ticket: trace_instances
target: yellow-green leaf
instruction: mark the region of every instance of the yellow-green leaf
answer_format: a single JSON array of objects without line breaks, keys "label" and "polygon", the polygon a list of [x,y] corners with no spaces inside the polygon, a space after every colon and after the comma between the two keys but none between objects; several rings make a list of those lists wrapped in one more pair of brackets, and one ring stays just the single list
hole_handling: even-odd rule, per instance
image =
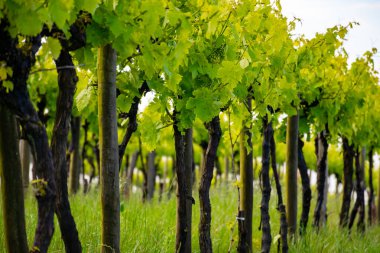
[{"label": "yellow-green leaf", "polygon": [[6,80],[7,78],[7,71],[5,67],[0,67],[0,80]]},{"label": "yellow-green leaf", "polygon": [[13,83],[11,81],[7,80],[5,81],[3,81],[2,84],[6,89],[7,92],[12,91],[14,86],[13,87]]},{"label": "yellow-green leaf", "polygon": [[53,58],[56,59],[58,58],[61,50],[61,46],[59,40],[54,38],[48,37],[47,40],[47,44],[49,49],[52,54]]}]

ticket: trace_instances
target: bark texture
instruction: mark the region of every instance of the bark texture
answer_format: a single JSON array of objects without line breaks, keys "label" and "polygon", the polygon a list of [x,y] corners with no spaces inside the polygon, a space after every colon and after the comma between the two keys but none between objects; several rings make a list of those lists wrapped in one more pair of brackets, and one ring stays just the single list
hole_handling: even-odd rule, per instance
[{"label": "bark texture", "polygon": [[[240,179],[241,185],[239,191],[239,209],[237,217],[238,221],[238,231],[239,239],[237,249],[238,253],[243,253],[252,252],[252,221],[253,199],[253,164],[252,141],[252,136],[249,127],[244,126],[240,135]],[[247,103],[248,109],[251,113],[252,107],[251,102],[251,98],[247,98]],[[249,146],[250,150],[246,147]]]},{"label": "bark texture", "polygon": [[188,253],[192,251],[187,248],[188,245],[187,241],[189,229],[187,226],[187,195],[188,195],[186,183],[185,153],[185,137],[178,128],[177,115],[179,113],[175,112],[173,116],[175,121],[173,127],[174,129],[175,147],[176,156],[175,161],[175,167],[177,179],[177,209],[176,213],[177,217],[176,226],[176,245],[175,252],[182,253]]},{"label": "bark texture", "polygon": [[28,248],[25,221],[24,201],[23,190],[23,184],[21,166],[19,152],[18,138],[16,128],[16,122],[14,117],[11,113],[5,106],[0,104],[0,166],[1,188],[2,205],[4,230],[5,234],[5,245],[4,247],[8,253],[28,253]]},{"label": "bark texture", "polygon": [[[55,180],[57,187],[57,197],[55,203],[55,210],[59,223],[62,238],[64,242],[66,252],[81,252],[82,250],[81,244],[79,240],[78,233],[74,219],[72,215],[68,197],[67,178],[67,163],[66,159],[67,141],[69,131],[73,99],[78,79],[75,69],[62,69],[58,71],[58,78],[59,92],[56,104],[56,114],[53,131],[51,147],[54,162],[55,174]],[[62,50],[59,57],[56,62],[57,67],[64,66],[73,66],[72,57],[68,51]]]},{"label": "bark texture", "polygon": [[47,101],[46,94],[41,94],[39,88],[37,88],[37,92],[38,94],[39,100],[37,103],[37,113],[39,118],[44,126],[46,127],[46,125],[50,117],[48,114],[45,114],[46,104],[47,106]]},{"label": "bark texture", "polygon": [[266,116],[263,120],[263,131],[262,154],[262,164],[261,177],[262,197],[260,209],[261,211],[261,222],[260,226],[262,231],[261,252],[266,253],[270,252],[271,242],[272,242],[270,222],[269,209],[269,205],[271,190],[270,180],[269,176],[270,162],[270,147],[271,139],[273,134],[273,130],[271,127],[271,121],[269,124]]},{"label": "bark texture", "polygon": [[326,196],[327,194],[326,189],[327,177],[327,156],[328,150],[327,133],[326,129],[318,134],[318,138],[317,161],[317,190],[318,194],[317,201],[314,213],[314,217],[313,226],[319,228],[325,225],[327,219],[326,214]]},{"label": "bark texture", "polygon": [[276,189],[278,197],[278,203],[277,208],[280,213],[280,232],[281,240],[279,240],[278,248],[278,252],[280,252],[280,246],[281,248],[281,252],[284,253],[288,252],[288,244],[287,239],[288,227],[286,217],[286,210],[283,201],[282,191],[279,176],[277,171],[276,154],[276,147],[274,137],[272,134],[271,141],[270,149],[271,151],[271,161],[273,173],[276,185]]},{"label": "bark texture", "polygon": [[13,69],[13,74],[10,79],[14,86],[13,91],[7,92],[4,87],[0,88],[0,103],[5,104],[10,111],[17,116],[22,127],[24,134],[31,146],[35,163],[35,174],[38,179],[33,185],[36,189],[36,195],[38,206],[38,221],[35,233],[34,247],[39,249],[39,253],[46,253],[54,231],[54,207],[56,187],[55,186],[53,161],[45,127],[40,120],[37,113],[30,100],[26,83],[31,67],[34,63],[35,59],[35,55],[41,45],[41,34],[34,37],[27,37],[24,42],[26,48],[18,48],[18,38],[12,38],[8,31],[8,23],[6,19],[2,19],[0,23],[0,61],[5,61],[9,67]]},{"label": "bark texture", "polygon": [[287,141],[286,172],[286,190],[287,200],[286,211],[288,224],[289,234],[294,237],[297,227],[297,179],[298,157],[298,132],[299,116],[297,112],[297,115],[292,116],[288,117],[287,126],[286,143]]},{"label": "bark texture", "polygon": [[199,233],[199,237],[200,251],[203,253],[209,253],[213,252],[212,247],[212,242],[210,234],[211,222],[211,205],[209,193],[212,179],[215,160],[218,147],[222,132],[221,133],[220,121],[219,116],[215,116],[210,122],[205,125],[208,130],[209,136],[208,146],[206,152],[200,178],[199,189],[200,213]]},{"label": "bark texture", "polygon": [[119,168],[117,125],[116,106],[116,51],[112,48],[110,44],[98,48],[98,103],[99,125],[100,171],[101,201],[102,217],[101,253],[120,253],[120,210],[119,187]]},{"label": "bark texture", "polygon": [[373,225],[373,222],[374,218],[372,212],[374,204],[374,197],[373,178],[373,148],[371,148],[368,154],[369,164],[369,189],[368,208],[368,223],[369,225]]},{"label": "bark texture", "polygon": [[22,139],[21,139],[19,143],[20,153],[21,165],[22,171],[23,185],[24,189],[27,189],[29,186],[30,166],[31,160],[31,152],[29,144],[26,140]]},{"label": "bark texture", "polygon": [[45,126],[48,119],[44,113],[44,109],[46,106],[46,97],[41,93],[42,99],[38,105],[39,115],[35,110],[29,98],[28,91],[26,84],[31,67],[34,63],[35,59],[35,55],[41,45],[41,36],[49,36],[59,39],[63,51],[70,51],[75,50],[83,46],[86,38],[85,33],[85,28],[92,18],[85,13],[81,13],[69,29],[71,36],[68,40],[64,33],[54,25],[50,30],[45,26],[40,34],[34,37],[26,37],[24,42],[26,47],[19,48],[17,38],[13,39],[7,31],[8,23],[6,19],[1,20],[0,31],[0,36],[2,39],[0,43],[0,60],[5,60],[8,66],[12,66],[13,72],[12,81],[14,85],[13,92],[7,93],[4,89],[0,89],[1,102],[4,102],[11,111],[18,116],[26,137],[31,146],[32,151],[35,164],[33,171],[33,177],[39,179],[34,182],[33,188],[37,188],[38,214],[38,222],[35,235],[34,246],[31,252],[47,252],[54,230],[54,207],[56,186],[55,188],[54,171],[52,153],[49,147]]},{"label": "bark texture", "polygon": [[195,200],[193,199],[192,194],[193,183],[195,180],[193,174],[193,141],[192,139],[193,135],[192,128],[190,128],[185,130],[185,134],[184,139],[185,143],[185,147],[184,151],[185,151],[184,157],[185,165],[185,172],[186,194],[186,215],[187,237],[185,247],[185,253],[192,253],[192,245],[191,241],[192,237],[192,205],[195,204]]},{"label": "bark texture", "polygon": [[303,150],[304,143],[301,138],[298,138],[298,168],[300,173],[302,185],[302,211],[300,221],[300,232],[301,236],[305,231],[308,223],[309,211],[310,213],[311,194],[310,181],[308,173],[308,168],[304,157]]},{"label": "bark texture", "polygon": [[343,157],[344,161],[343,176],[343,197],[341,210],[340,215],[340,226],[343,227],[347,227],[349,218],[349,214],[351,202],[351,196],[353,185],[353,161],[355,152],[354,150],[354,146],[349,144],[349,142],[347,138],[343,137],[342,139],[343,145]]},{"label": "bark texture", "polygon": [[354,223],[357,213],[359,213],[358,221],[357,223],[357,227],[360,232],[364,232],[365,230],[365,206],[364,191],[365,187],[364,178],[364,168],[361,166],[360,161],[360,154],[359,149],[357,149],[355,155],[355,167],[356,185],[356,189],[357,197],[353,208],[351,212],[348,226],[350,230],[351,229]]}]

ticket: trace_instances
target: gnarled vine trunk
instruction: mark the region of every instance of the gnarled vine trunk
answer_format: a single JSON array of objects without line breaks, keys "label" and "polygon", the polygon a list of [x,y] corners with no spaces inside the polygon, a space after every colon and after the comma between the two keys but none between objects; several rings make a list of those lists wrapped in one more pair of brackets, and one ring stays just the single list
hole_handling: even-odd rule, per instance
[{"label": "gnarled vine trunk", "polygon": [[263,131],[262,154],[262,166],[261,175],[262,197],[260,209],[261,209],[261,222],[260,226],[262,231],[262,237],[261,252],[266,253],[270,252],[271,243],[272,239],[271,234],[270,220],[269,211],[269,205],[271,190],[270,180],[269,176],[270,162],[270,149],[271,139],[273,134],[273,130],[271,126],[272,122],[268,122],[267,116],[263,120]]},{"label": "gnarled vine trunk", "polygon": [[212,242],[210,234],[211,222],[211,206],[209,193],[212,179],[215,160],[218,147],[222,132],[221,131],[219,116],[215,116],[209,123],[205,124],[208,130],[209,136],[208,146],[206,152],[200,178],[199,189],[200,213],[199,233],[199,237],[200,251],[203,253],[212,253]]},{"label": "gnarled vine trunk", "polygon": [[287,239],[288,227],[286,217],[286,209],[284,204],[283,201],[282,191],[279,176],[277,171],[276,154],[276,146],[274,136],[272,134],[270,147],[271,157],[271,161],[273,173],[276,185],[276,189],[278,197],[278,203],[277,208],[280,213],[280,232],[281,240],[279,240],[278,248],[278,252],[280,252],[280,246],[281,248],[281,252],[283,253],[287,253],[288,251],[288,243]]},{"label": "gnarled vine trunk", "polygon": [[353,144],[350,145],[348,139],[345,137],[342,138],[343,146],[343,156],[344,162],[343,160],[344,165],[343,170],[343,197],[341,210],[340,215],[340,226],[343,227],[347,227],[349,218],[349,214],[351,202],[351,196],[353,185],[353,163],[354,155],[355,153]]},{"label": "gnarled vine trunk", "polygon": [[353,209],[352,209],[349,221],[348,228],[351,229],[354,223],[355,218],[358,212],[359,212],[358,222],[357,223],[357,227],[360,232],[364,232],[365,228],[365,205],[364,192],[365,188],[364,177],[364,168],[360,163],[360,153],[358,148],[355,153],[355,166],[356,186],[356,190],[357,196]]},{"label": "gnarled vine trunk", "polygon": [[326,185],[327,181],[327,155],[328,149],[327,134],[327,130],[318,133],[317,163],[317,188],[318,194],[317,201],[314,213],[314,217],[313,226],[319,228],[324,225],[325,225],[327,217],[326,210],[326,203],[327,189]]},{"label": "gnarled vine trunk", "polygon": [[286,193],[287,201],[286,210],[288,225],[289,233],[291,236],[295,236],[297,225],[297,179],[298,157],[298,134],[299,116],[297,111],[297,115],[289,116],[287,122],[287,129],[286,140],[287,144],[286,169]]},{"label": "gnarled vine trunk", "polygon": [[26,190],[29,186],[30,167],[31,159],[31,152],[29,144],[26,140],[22,139],[21,139],[19,143],[20,155],[22,172],[23,184],[24,189]]},{"label": "gnarled vine trunk", "polygon": [[50,244],[54,231],[54,208],[56,188],[55,183],[53,161],[46,130],[39,117],[30,100],[26,83],[28,78],[31,67],[34,63],[35,59],[35,55],[41,45],[41,34],[34,37],[27,37],[24,45],[28,45],[28,49],[18,48],[18,38],[12,38],[8,32],[9,24],[4,17],[0,23],[0,61],[5,61],[9,67],[13,69],[13,74],[10,79],[14,86],[12,91],[8,92],[4,88],[0,88],[0,103],[5,104],[10,111],[17,116],[22,127],[24,134],[31,146],[35,163],[35,174],[38,179],[33,185],[41,190],[36,191],[36,195],[38,206],[38,221],[35,233],[34,247],[39,249],[39,253],[46,253]]},{"label": "gnarled vine trunk", "polygon": [[373,221],[374,219],[372,211],[374,206],[374,197],[373,178],[373,148],[371,148],[368,154],[369,164],[369,188],[368,207],[368,223],[369,225],[373,225]]},{"label": "gnarled vine trunk", "polygon": [[185,246],[186,250],[185,252],[188,253],[192,252],[191,246],[192,230],[192,205],[196,203],[192,196],[192,191],[194,179],[193,166],[193,142],[192,138],[193,136],[193,132],[192,128],[190,128],[185,130],[184,140],[185,142],[185,152],[184,156],[185,166],[185,170],[186,196],[186,215],[187,233],[187,237]]},{"label": "gnarled vine trunk", "polygon": [[175,150],[176,154],[175,163],[176,161],[175,167],[177,178],[177,211],[176,234],[176,248],[175,252],[184,253],[191,253],[191,242],[188,242],[189,234],[191,234],[191,228],[188,227],[188,214],[189,216],[187,205],[188,194],[187,177],[191,177],[191,174],[187,175],[185,156],[185,146],[186,139],[177,126],[178,122],[177,120],[178,112],[175,111],[173,116],[175,121],[173,127],[174,131],[175,143]]},{"label": "gnarled vine trunk", "polygon": [[302,211],[300,221],[300,234],[302,235],[306,229],[308,221],[310,209],[311,195],[310,181],[308,173],[308,168],[304,157],[303,150],[304,143],[300,137],[298,139],[298,168],[301,176],[302,188]]},{"label": "gnarled vine trunk", "polygon": [[[56,114],[53,131],[51,146],[55,170],[55,180],[57,187],[57,197],[55,203],[55,212],[58,219],[62,237],[65,245],[66,252],[81,252],[82,250],[81,244],[79,240],[78,233],[74,219],[71,213],[70,205],[68,197],[67,178],[67,163],[66,159],[67,141],[69,131],[73,99],[78,79],[75,69],[58,69],[58,78],[59,92],[56,104]],[[62,50],[56,62],[57,67],[66,66],[74,66],[70,53],[66,50]]]}]

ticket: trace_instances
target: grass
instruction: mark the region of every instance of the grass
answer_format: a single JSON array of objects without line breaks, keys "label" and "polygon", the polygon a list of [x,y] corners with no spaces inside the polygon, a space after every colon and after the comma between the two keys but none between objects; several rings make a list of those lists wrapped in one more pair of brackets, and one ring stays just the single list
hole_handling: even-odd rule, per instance
[{"label": "grass", "polygon": [[[176,207],[175,198],[169,200],[165,199],[160,203],[155,199],[150,203],[143,204],[140,199],[141,195],[137,194],[128,201],[122,203],[124,209],[121,213],[121,252],[174,252],[175,240]],[[306,236],[298,238],[290,244],[290,252],[361,252],[380,252],[380,226],[368,228],[363,236],[354,229],[351,234],[338,228],[341,199],[330,195],[328,203],[329,216],[327,226],[318,232],[309,227]],[[214,252],[227,252],[231,246],[231,252],[236,252],[237,240],[237,225],[235,218],[237,211],[237,190],[232,187],[221,186],[212,188],[211,192],[212,212],[212,227],[211,227]],[[99,252],[100,246],[101,217],[98,191],[92,191],[86,195],[79,194],[71,197],[72,212],[75,218],[83,248],[83,252]],[[254,198],[253,229],[253,252],[260,252],[261,238],[261,233],[258,229],[260,220],[260,207],[261,196],[260,189],[255,189]],[[33,240],[37,214],[36,201],[30,193],[26,198],[26,219],[28,240],[31,246]],[[199,252],[197,227],[199,219],[199,205],[197,192],[193,192],[197,203],[193,207],[192,246],[194,252]],[[271,207],[270,211],[272,238],[279,232],[279,215],[275,208],[276,198],[272,189]],[[56,222],[56,230],[49,251],[53,253],[64,252],[64,246],[61,239],[58,225]],[[0,218],[0,252],[5,252],[4,245],[3,222]],[[277,245],[272,244],[272,252],[277,252]],[[312,199],[312,211],[315,199]]]}]

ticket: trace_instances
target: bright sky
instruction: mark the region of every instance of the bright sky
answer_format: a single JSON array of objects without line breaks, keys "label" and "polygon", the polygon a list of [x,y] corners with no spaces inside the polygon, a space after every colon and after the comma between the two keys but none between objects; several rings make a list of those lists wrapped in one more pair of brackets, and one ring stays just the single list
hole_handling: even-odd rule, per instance
[{"label": "bright sky", "polygon": [[[355,26],[349,33],[344,46],[349,54],[349,58],[350,62],[354,61],[356,57],[360,56],[366,51],[374,47],[380,51],[380,0],[281,0],[284,15],[291,19],[294,17],[300,18],[303,23],[299,23],[296,29],[296,34],[305,34],[306,38],[311,38],[317,32],[323,32],[328,28],[339,24],[346,25],[351,21],[359,22],[361,26]],[[376,69],[380,71],[380,55],[379,53],[374,57]]]}]

